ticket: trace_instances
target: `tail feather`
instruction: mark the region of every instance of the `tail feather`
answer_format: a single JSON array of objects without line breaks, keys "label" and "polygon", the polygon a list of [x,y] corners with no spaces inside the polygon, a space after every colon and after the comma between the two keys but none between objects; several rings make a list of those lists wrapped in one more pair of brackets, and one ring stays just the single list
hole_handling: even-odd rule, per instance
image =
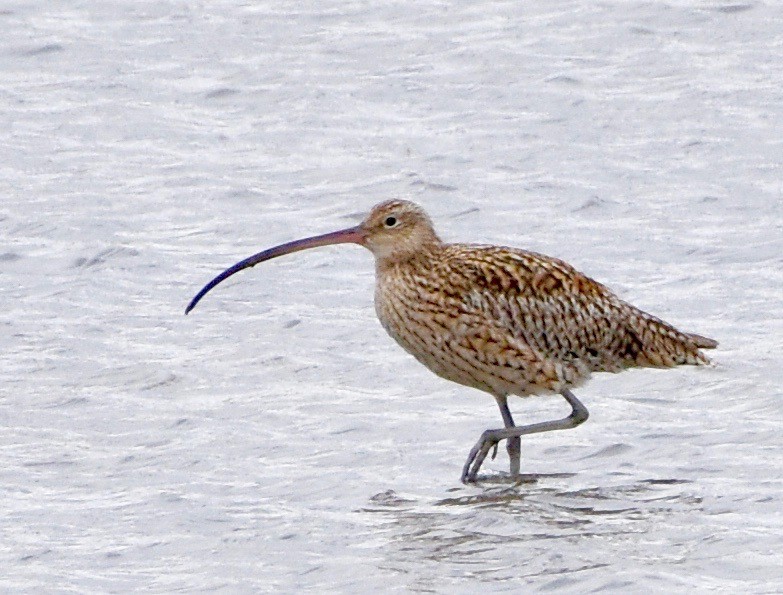
[{"label": "tail feather", "polygon": [[635,364],[644,367],[669,367],[686,364],[694,365],[709,364],[711,360],[699,349],[711,349],[717,347],[718,341],[697,334],[681,332],[670,324],[656,317],[634,308],[634,316],[630,317],[629,330],[639,339],[636,347]]},{"label": "tail feather", "polygon": [[689,333],[687,335],[690,340],[699,348],[708,349],[713,349],[717,347],[719,343],[715,340],[698,334]]}]

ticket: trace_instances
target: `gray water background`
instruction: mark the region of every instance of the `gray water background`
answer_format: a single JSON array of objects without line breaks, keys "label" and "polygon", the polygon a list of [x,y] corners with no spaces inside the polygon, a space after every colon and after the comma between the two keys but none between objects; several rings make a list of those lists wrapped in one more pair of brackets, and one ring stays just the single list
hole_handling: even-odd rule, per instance
[{"label": "gray water background", "polygon": [[[0,427],[0,590],[7,592],[530,592],[783,592],[782,400],[783,272],[783,5],[776,1],[318,2],[47,1],[5,0],[0,7]],[[458,483],[461,464],[481,431],[502,421],[490,397],[434,377],[395,345],[374,318],[372,256],[356,246],[325,248],[265,264],[222,284],[187,318],[182,311],[193,294],[221,269],[267,246],[353,224],[378,200],[406,197],[426,206],[444,239],[523,246],[563,258],[639,306],[680,326],[721,340],[712,367],[600,375],[579,392],[592,417],[576,430],[525,437],[522,469],[535,476],[517,487],[501,478],[508,465],[504,450],[485,472],[500,479],[469,487]],[[512,403],[518,423],[551,419],[568,411],[561,399],[541,397]]]}]

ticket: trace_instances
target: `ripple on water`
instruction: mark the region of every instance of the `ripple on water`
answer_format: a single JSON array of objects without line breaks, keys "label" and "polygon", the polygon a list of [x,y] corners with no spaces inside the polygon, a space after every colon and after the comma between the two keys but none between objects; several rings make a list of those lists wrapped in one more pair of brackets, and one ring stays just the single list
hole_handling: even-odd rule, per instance
[{"label": "ripple on water", "polygon": [[140,253],[135,249],[122,246],[115,246],[104,249],[89,257],[79,257],[74,260],[72,266],[76,268],[88,269],[102,265],[110,261],[130,257],[136,257]]},{"label": "ripple on water", "polygon": [[[444,577],[455,579],[468,574],[493,582],[514,577],[518,579],[550,576],[569,581],[578,573],[618,565],[618,559],[625,559],[630,567],[644,557],[656,555],[656,548],[663,547],[649,531],[665,524],[677,524],[702,513],[701,498],[689,491],[689,481],[677,478],[653,478],[610,486],[589,486],[578,489],[570,488],[575,477],[569,473],[526,477],[524,482],[512,482],[508,477],[450,490],[462,494],[435,500],[399,494],[391,490],[375,495],[361,512],[385,518],[382,529],[388,541],[388,566],[402,571],[418,556],[445,565]],[[618,556],[605,562],[591,559],[591,544],[598,542]],[[684,554],[686,546],[673,548]]]}]

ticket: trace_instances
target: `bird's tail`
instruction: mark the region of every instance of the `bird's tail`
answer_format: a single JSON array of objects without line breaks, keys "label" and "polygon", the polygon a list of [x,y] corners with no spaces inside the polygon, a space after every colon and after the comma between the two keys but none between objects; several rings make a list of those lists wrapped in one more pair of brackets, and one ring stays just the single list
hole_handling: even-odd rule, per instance
[{"label": "bird's tail", "polygon": [[718,341],[697,334],[680,331],[670,324],[660,319],[636,309],[629,321],[629,330],[638,338],[638,350],[635,357],[636,365],[647,367],[669,367],[686,364],[694,365],[709,364],[710,360],[700,349],[712,349],[718,346]]},{"label": "bird's tail", "polygon": [[717,347],[719,343],[715,340],[698,334],[689,333],[687,335],[689,339],[693,342],[696,347],[704,349],[713,349]]}]

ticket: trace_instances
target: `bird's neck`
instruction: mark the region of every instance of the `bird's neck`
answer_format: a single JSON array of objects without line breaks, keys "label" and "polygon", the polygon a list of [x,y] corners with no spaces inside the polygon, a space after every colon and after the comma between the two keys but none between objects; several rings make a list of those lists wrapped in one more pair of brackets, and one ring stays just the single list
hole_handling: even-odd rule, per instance
[{"label": "bird's neck", "polygon": [[376,258],[376,269],[378,273],[383,273],[395,269],[405,268],[424,269],[430,269],[445,245],[436,237],[429,241],[420,243],[413,249],[397,251]]}]

